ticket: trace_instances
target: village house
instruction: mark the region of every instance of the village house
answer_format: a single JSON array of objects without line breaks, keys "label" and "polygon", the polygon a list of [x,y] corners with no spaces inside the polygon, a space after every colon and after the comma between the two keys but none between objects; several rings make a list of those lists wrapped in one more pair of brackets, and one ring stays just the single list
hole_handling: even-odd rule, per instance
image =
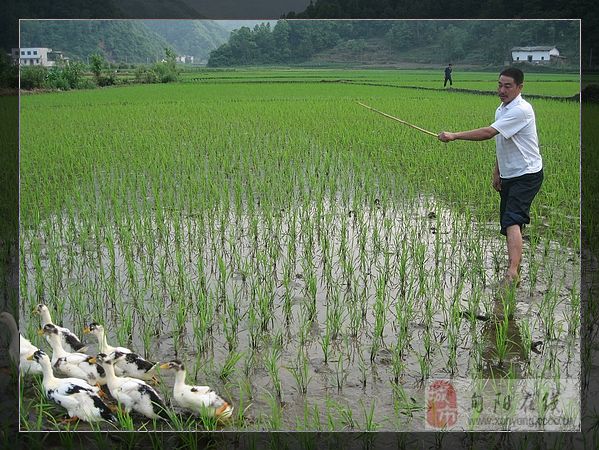
[{"label": "village house", "polygon": [[59,51],[54,51],[50,48],[36,47],[34,48],[12,48],[11,55],[13,62],[23,66],[32,65],[38,65],[50,67],[61,61],[64,62],[68,62],[68,58],[64,57],[63,53]]},{"label": "village house", "polygon": [[194,56],[188,55],[180,55],[182,56],[177,56],[176,61],[180,63],[189,64],[193,64],[194,60]]},{"label": "village house", "polygon": [[526,47],[515,47],[511,48],[512,62],[525,62],[541,64],[556,62],[563,58],[560,54],[559,50],[554,46],[530,46]]}]

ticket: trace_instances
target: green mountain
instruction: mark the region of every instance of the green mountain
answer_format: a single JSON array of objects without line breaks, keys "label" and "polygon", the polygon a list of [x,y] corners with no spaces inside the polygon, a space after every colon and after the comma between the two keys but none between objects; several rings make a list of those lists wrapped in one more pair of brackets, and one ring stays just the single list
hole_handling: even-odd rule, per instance
[{"label": "green mountain", "polygon": [[247,27],[253,29],[256,25],[270,23],[271,28],[276,25],[277,20],[216,20],[215,22],[220,26],[227,30],[229,33],[234,30],[238,29],[242,27]]},{"label": "green mountain", "polygon": [[21,21],[21,47],[46,47],[61,51],[71,59],[85,61],[90,54],[98,52],[104,55],[107,60],[114,62],[152,62],[164,55],[164,48],[169,45],[167,41],[147,28],[142,21],[112,20],[31,20]]},{"label": "green mountain", "polygon": [[203,20],[67,20],[26,20],[21,22],[21,47],[47,47],[60,51],[73,60],[86,61],[90,54],[98,52],[104,55],[108,61],[120,63],[144,63],[153,62],[162,58],[166,47],[172,48],[178,55],[192,55],[197,58],[196,62],[207,60],[210,51],[218,47],[227,40],[229,33],[212,21]]},{"label": "green mountain", "polygon": [[228,42],[212,52],[208,64],[212,67],[270,64],[289,64],[320,65],[333,64],[382,65],[445,64],[450,61],[461,65],[498,66],[511,58],[510,49],[515,46],[546,45],[557,46],[561,53],[560,67],[577,68],[579,53],[579,22],[575,20],[565,21],[502,21],[498,20],[482,21],[386,21],[364,20],[335,21],[319,20],[298,21],[278,20],[275,26],[258,26],[253,29],[242,28],[232,32]]},{"label": "green mountain", "polygon": [[148,28],[168,42],[179,55],[190,55],[194,56],[194,62],[206,62],[210,52],[218,47],[228,40],[229,36],[229,32],[215,22],[208,20],[152,20],[143,22]]}]

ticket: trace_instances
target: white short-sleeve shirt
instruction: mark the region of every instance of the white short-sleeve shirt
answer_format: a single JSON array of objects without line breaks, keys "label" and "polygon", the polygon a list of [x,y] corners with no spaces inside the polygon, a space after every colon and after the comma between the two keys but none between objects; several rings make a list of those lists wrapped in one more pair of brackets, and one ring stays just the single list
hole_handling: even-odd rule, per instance
[{"label": "white short-sleeve shirt", "polygon": [[534,112],[532,106],[519,95],[507,105],[501,104],[497,109],[495,115],[495,121],[491,126],[499,132],[496,136],[496,154],[501,178],[512,178],[530,173],[535,173],[541,170],[543,165],[540,153]]}]

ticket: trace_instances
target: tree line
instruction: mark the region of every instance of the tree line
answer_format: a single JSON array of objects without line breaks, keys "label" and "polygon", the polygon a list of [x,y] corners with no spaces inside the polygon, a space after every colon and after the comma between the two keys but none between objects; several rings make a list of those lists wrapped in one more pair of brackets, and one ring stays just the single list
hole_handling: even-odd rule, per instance
[{"label": "tree line", "polygon": [[229,41],[210,53],[208,66],[215,67],[243,65],[290,64],[305,62],[321,51],[337,48],[347,51],[361,51],[366,40],[373,39],[393,50],[395,55],[424,48],[436,63],[463,61],[484,65],[501,64],[510,58],[510,50],[513,46],[554,45],[576,66],[579,56],[578,39],[579,33],[577,21],[454,21],[423,20],[403,21],[342,20],[338,21],[316,20],[304,21],[279,20],[272,29],[269,23],[257,25],[252,29],[244,27],[232,32]]},{"label": "tree line", "polygon": [[132,78],[117,78],[117,65],[109,63],[101,53],[94,53],[90,55],[88,64],[78,61],[74,61],[67,63],[59,63],[54,66],[49,67],[38,65],[18,67],[12,64],[7,56],[0,59],[0,82],[6,77],[6,85],[17,88],[17,73],[20,69],[20,87],[25,90],[42,89],[61,90],[86,89],[109,86],[130,81],[138,83],[165,83],[178,81],[180,72],[176,64],[176,53],[168,47],[164,49],[165,55],[163,60],[150,65],[133,65]]}]

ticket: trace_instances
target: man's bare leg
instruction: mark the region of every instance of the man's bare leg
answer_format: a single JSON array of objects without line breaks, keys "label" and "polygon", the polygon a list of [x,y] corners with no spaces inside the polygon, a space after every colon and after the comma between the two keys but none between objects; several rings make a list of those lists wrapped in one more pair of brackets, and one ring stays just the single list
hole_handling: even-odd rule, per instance
[{"label": "man's bare leg", "polygon": [[519,225],[513,225],[506,228],[507,236],[507,246],[509,262],[505,275],[510,281],[519,281],[519,276],[520,266],[522,258],[522,249],[523,247],[521,230]]}]

